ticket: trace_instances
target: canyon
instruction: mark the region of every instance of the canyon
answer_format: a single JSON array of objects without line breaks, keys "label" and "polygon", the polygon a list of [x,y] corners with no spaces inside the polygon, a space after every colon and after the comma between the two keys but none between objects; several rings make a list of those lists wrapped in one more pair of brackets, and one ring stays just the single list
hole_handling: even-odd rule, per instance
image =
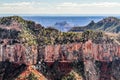
[{"label": "canyon", "polygon": [[[61,32],[53,28],[45,28],[39,24],[37,24],[34,22],[25,20],[20,17],[16,16],[11,16],[13,17],[6,17],[0,18],[0,80],[26,80],[26,76],[30,76],[27,74],[31,74],[31,72],[38,76],[40,80],[66,80],[66,78],[64,79],[62,78],[68,76],[72,78],[72,79],[69,80],[74,80],[72,77],[78,77],[74,79],[77,80],[120,80],[120,45],[119,40],[117,40],[115,35],[111,36],[110,34],[106,36],[101,32],[86,31],[85,33]],[[116,17],[111,20],[111,18],[106,18],[105,21],[106,23],[116,21]],[[70,74],[75,74],[71,76]]]}]

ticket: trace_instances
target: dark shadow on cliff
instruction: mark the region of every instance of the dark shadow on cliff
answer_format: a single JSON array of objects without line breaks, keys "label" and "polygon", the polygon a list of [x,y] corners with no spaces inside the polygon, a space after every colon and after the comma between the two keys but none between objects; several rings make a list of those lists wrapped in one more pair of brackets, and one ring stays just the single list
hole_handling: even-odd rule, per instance
[{"label": "dark shadow on cliff", "polygon": [[95,63],[97,67],[97,71],[100,73],[100,80],[120,80],[120,59],[118,59],[120,58],[116,59],[112,61],[106,62],[108,61],[104,62],[106,61],[96,61]]},{"label": "dark shadow on cliff", "polygon": [[26,65],[24,64],[19,64],[10,62],[7,60],[3,62],[0,62],[0,80],[13,80],[19,76],[25,69],[26,71]]}]

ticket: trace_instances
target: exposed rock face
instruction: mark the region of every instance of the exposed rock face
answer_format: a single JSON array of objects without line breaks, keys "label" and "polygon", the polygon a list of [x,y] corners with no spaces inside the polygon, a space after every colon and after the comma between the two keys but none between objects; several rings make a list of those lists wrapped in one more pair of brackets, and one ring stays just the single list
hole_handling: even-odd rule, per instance
[{"label": "exposed rock face", "polygon": [[104,42],[100,44],[98,44],[92,43],[90,40],[85,43],[76,43],[64,45],[49,45],[45,47],[45,60],[48,61],[54,61],[60,59],[58,60],[65,61],[63,60],[69,61],[73,61],[79,59],[77,58],[85,59],[83,60],[91,59],[99,61],[113,61],[113,60],[118,58],[120,57],[120,53],[119,49],[120,49],[119,45],[118,45],[115,43],[110,43]]},{"label": "exposed rock face", "polygon": [[[83,61],[84,63],[84,74],[86,78],[86,80],[119,80],[120,76],[119,78],[120,73],[119,75],[120,66],[119,64],[120,58],[119,60],[120,54],[120,46],[115,43],[112,43],[104,42],[100,44],[96,44],[91,42],[91,40],[88,41],[84,43],[77,43],[62,45],[49,45],[42,49],[41,51],[43,51],[38,55],[43,54],[44,58],[44,60],[47,64],[47,66],[51,68],[53,65],[53,69],[54,67],[56,71],[57,69],[59,74],[60,71],[62,76],[64,73],[65,75],[68,71],[69,73],[71,68],[72,71],[72,67],[70,67],[70,65],[73,61],[78,60]],[[24,47],[24,46],[20,44],[16,44],[14,45],[0,45],[0,60],[3,61],[9,60],[9,61],[21,64],[23,63],[28,64],[35,64],[40,61],[38,61],[39,56],[38,58],[37,48],[34,46],[28,47]],[[53,63],[56,61],[58,60],[58,65]],[[55,76],[57,76],[56,74]],[[65,63],[66,62],[68,63]]]},{"label": "exposed rock face", "polygon": [[[120,50],[120,46],[114,43],[108,43],[104,42],[101,44],[96,44],[91,42],[91,40],[90,40],[85,43],[77,43],[62,45],[49,45],[44,48],[42,53],[44,57],[45,62],[47,62],[48,66],[56,65],[53,63],[58,60],[61,64],[64,64],[63,66],[61,65],[55,66],[58,67],[59,67],[60,71],[61,71],[65,72],[65,73],[61,73],[61,75],[65,74],[66,72],[64,70],[66,69],[67,70],[67,68],[69,69],[73,69],[66,66],[71,64],[65,64],[63,63],[66,62],[72,62],[79,59],[79,60],[84,61],[84,70],[86,78],[86,80],[112,80],[111,77],[114,80],[119,80],[119,76],[120,74],[118,72],[120,67],[119,64]],[[36,64],[38,59],[37,60],[38,56],[37,49],[35,46],[27,47],[22,46],[24,45],[17,44],[15,45],[0,45],[0,60],[3,61],[9,60],[9,61],[17,63],[34,64]],[[67,71],[68,72],[70,72],[70,70]],[[98,63],[95,62],[98,61]],[[49,63],[52,62],[52,64]],[[64,68],[62,67],[64,66]],[[61,69],[65,69],[63,70]]]},{"label": "exposed rock face", "polygon": [[20,44],[16,44],[14,45],[5,45],[7,46],[3,45],[0,45],[0,61],[4,61],[9,60],[11,62],[19,63],[22,64],[20,63],[31,64],[36,64],[37,60],[37,48],[33,46],[29,47],[27,47],[27,48]]},{"label": "exposed rock face", "polygon": [[[84,62],[84,73],[86,77],[86,80],[119,80],[119,75],[118,71],[119,67],[119,61],[120,53],[119,48],[120,50],[120,46],[114,43],[102,42],[104,43],[98,44],[93,43],[89,40],[88,42],[84,43],[77,43],[65,45],[61,45],[49,46],[45,47],[45,59],[47,62],[52,61],[54,62],[55,60],[66,61],[72,61],[80,59],[81,60]],[[115,65],[117,65],[118,63],[118,66]]]},{"label": "exposed rock face", "polygon": [[99,80],[100,77],[98,76],[100,76],[98,70],[97,72],[97,68],[94,62],[90,60],[86,60],[84,63],[85,68],[84,66],[85,75],[85,79],[88,80]]},{"label": "exposed rock face", "polygon": [[64,61],[71,61],[76,60],[79,56],[77,55],[80,55],[78,52],[80,48],[82,45],[82,43],[75,43],[75,44],[61,45],[54,45],[56,46],[52,45],[53,46],[50,45],[45,47],[45,60],[48,61],[53,61],[57,60]]}]

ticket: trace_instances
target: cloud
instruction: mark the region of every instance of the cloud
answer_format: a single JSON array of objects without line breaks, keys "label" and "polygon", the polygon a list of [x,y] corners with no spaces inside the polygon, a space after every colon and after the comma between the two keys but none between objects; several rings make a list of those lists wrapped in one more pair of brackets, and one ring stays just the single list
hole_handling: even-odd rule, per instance
[{"label": "cloud", "polygon": [[120,3],[114,2],[102,2],[94,3],[96,2],[90,3],[79,3],[71,2],[55,3],[50,3],[52,4],[45,2],[47,3],[43,2],[45,3],[41,2],[36,2],[32,1],[34,2],[18,2],[14,3],[16,2],[12,3],[1,3],[0,6],[0,14],[120,14],[120,8],[119,10],[120,4]]},{"label": "cloud", "polygon": [[37,2],[17,2],[15,3],[6,3],[0,4],[0,13],[2,14],[6,13],[4,14],[30,14],[39,13],[43,13],[39,11],[42,11],[46,8],[44,8],[45,3]]},{"label": "cloud", "polygon": [[94,3],[96,2],[90,3],[77,3],[66,2],[62,3],[61,2],[58,6],[57,4],[58,9],[64,12],[65,13],[66,12],[71,13],[72,12],[74,14],[120,14],[120,8],[119,10],[120,4],[120,3],[114,2],[102,2]]},{"label": "cloud", "polygon": [[75,7],[80,5],[76,3],[66,2],[65,3],[61,3],[57,6],[65,7],[70,6],[68,7],[73,6]]},{"label": "cloud", "polygon": [[114,2],[106,2],[92,3],[75,3],[67,2],[63,2],[65,3],[61,3],[57,6],[64,7],[120,7],[120,3]]},{"label": "cloud", "polygon": [[1,5],[6,6],[22,6],[27,5],[25,6],[30,5],[32,4],[29,2],[19,2],[21,3],[18,2],[16,3],[4,3]]}]

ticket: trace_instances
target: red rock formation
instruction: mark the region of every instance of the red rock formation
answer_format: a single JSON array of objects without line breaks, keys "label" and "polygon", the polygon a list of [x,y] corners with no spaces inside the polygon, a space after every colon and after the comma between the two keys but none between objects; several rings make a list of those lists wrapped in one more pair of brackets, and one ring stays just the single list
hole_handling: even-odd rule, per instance
[{"label": "red rock formation", "polygon": [[[71,63],[72,62],[79,59],[83,61],[84,61],[85,70],[84,70],[87,75],[91,75],[91,77],[87,76],[88,79],[93,80],[97,79],[99,78],[101,80],[110,80],[110,78],[109,77],[112,77],[112,73],[108,72],[111,70],[114,70],[114,74],[117,69],[116,67],[115,70],[110,67],[109,68],[107,62],[114,62],[115,59],[119,59],[120,57],[120,46],[114,43],[108,43],[104,42],[100,44],[91,43],[93,42],[90,40],[88,41],[84,43],[75,43],[63,45],[49,45],[44,48],[44,50],[41,50],[40,53],[44,54],[44,60],[47,64],[48,66],[52,66],[56,60],[58,60],[60,65],[57,66],[57,69],[63,73],[61,74],[65,74],[68,73],[72,69],[71,66],[69,66]],[[39,61],[37,61],[38,55],[37,47],[34,46],[26,47],[20,44],[17,44],[13,45],[0,45],[0,61],[3,61],[8,60],[12,62],[19,63],[31,64],[35,64]],[[101,64],[100,68],[99,66],[100,73],[96,71],[96,68],[95,61],[99,61]],[[112,66],[111,64],[110,66]],[[110,76],[108,77],[106,76]],[[99,77],[100,75],[100,78]]]},{"label": "red rock formation", "polygon": [[112,61],[114,57],[115,56],[119,57],[120,55],[120,46],[116,44],[106,43],[101,44],[97,44],[93,43],[89,40],[89,41],[83,44],[84,43],[77,43],[62,45],[57,45],[53,46],[55,45],[50,45],[45,47],[45,60],[48,61],[53,61],[59,58],[62,60],[70,61],[71,60],[73,61],[79,58],[81,56],[77,57],[79,56],[76,57],[75,55],[78,51],[78,55],[80,55],[81,54],[81,50],[82,51],[82,55],[84,55],[84,58],[88,58],[87,57],[95,59],[93,60],[104,61]]},{"label": "red rock formation", "polygon": [[[77,43],[62,45],[50,45],[46,46],[44,52],[41,53],[43,53],[45,58],[44,60],[47,61],[53,61],[57,60],[64,61],[72,61],[76,60],[82,56],[83,59],[86,60],[86,58],[90,58],[99,61],[111,61],[115,58],[113,57],[120,57],[120,46],[116,44],[106,43],[101,44],[97,44],[93,43],[89,40],[88,42],[84,43]],[[1,45],[0,48],[0,59],[1,61],[5,61],[7,59],[13,62],[20,62],[24,63],[28,62],[32,64],[35,64],[37,61],[37,47],[33,46],[28,47],[24,47],[24,46],[20,44],[17,44],[13,45]]]},{"label": "red rock formation", "polygon": [[[120,57],[120,46],[114,43],[108,43],[104,42],[100,44],[96,44],[89,40],[85,43],[77,43],[62,45],[57,45],[53,46],[49,45],[50,46],[45,47],[45,60],[46,60],[48,64],[50,60],[51,61],[53,62],[57,59],[61,61],[61,62],[64,61],[69,62],[69,61],[71,62],[75,60],[76,60],[82,56],[84,62],[85,70],[86,80],[111,80],[112,76],[112,73],[109,71],[113,70],[113,72],[115,71],[111,68],[112,64],[110,64],[110,62],[114,62],[114,60]],[[101,63],[101,66],[97,67],[95,63],[93,62],[98,61]],[[67,70],[67,68],[65,67],[62,69]],[[99,71],[96,70],[96,68],[99,68]],[[62,63],[63,65],[67,66],[66,64]],[[56,57],[52,55],[56,55],[58,57]],[[77,54],[77,56],[74,55]],[[56,48],[58,49],[55,49]]]},{"label": "red rock formation", "polygon": [[36,64],[37,60],[37,48],[33,46],[32,46],[28,48],[27,48],[20,44],[17,44],[13,45],[5,45],[7,46],[1,45],[0,48],[0,60],[3,61],[8,60],[12,62],[19,63],[23,63],[28,64],[28,63],[32,64]]}]

